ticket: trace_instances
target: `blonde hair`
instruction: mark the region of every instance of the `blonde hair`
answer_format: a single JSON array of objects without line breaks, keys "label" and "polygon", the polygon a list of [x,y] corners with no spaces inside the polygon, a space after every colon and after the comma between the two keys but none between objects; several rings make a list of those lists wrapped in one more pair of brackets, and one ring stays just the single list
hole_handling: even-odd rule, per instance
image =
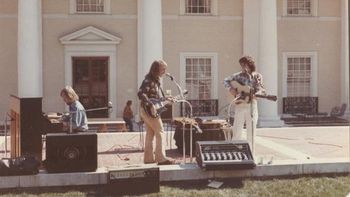
[{"label": "blonde hair", "polygon": [[66,86],[66,87],[62,89],[60,95],[63,96],[63,95],[67,97],[68,98],[70,102],[75,102],[73,101],[79,100],[79,97],[71,86]]},{"label": "blonde hair", "polygon": [[162,66],[167,67],[167,63],[163,60],[155,60],[151,65],[150,70],[148,74],[149,75],[156,79],[159,78],[160,71],[160,67]]}]

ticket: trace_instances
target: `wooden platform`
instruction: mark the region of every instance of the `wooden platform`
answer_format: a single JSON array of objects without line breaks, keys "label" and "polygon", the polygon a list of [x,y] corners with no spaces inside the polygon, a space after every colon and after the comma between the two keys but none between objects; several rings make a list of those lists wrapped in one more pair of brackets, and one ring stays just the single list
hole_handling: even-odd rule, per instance
[{"label": "wooden platform", "polygon": [[121,120],[105,120],[101,121],[97,120],[98,121],[88,121],[89,130],[93,130],[99,132],[127,132],[127,129],[125,121]]}]

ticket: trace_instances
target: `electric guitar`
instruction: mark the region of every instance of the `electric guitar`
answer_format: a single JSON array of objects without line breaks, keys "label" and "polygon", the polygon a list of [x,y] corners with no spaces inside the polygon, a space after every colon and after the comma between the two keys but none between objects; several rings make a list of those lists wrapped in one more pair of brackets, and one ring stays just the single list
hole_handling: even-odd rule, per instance
[{"label": "electric guitar", "polygon": [[166,111],[167,110],[166,105],[172,104],[173,103],[178,102],[178,101],[181,97],[181,95],[176,95],[178,96],[168,98],[164,98],[164,97],[159,99],[151,98],[148,100],[153,104],[152,106],[148,106],[144,105],[144,109],[146,113],[150,116],[154,118],[158,118],[162,112]]},{"label": "electric guitar", "polygon": [[[236,90],[238,94],[235,99],[237,99],[236,103],[239,102],[249,103],[250,102],[252,98],[250,93],[252,89],[251,87],[247,85],[243,85],[241,84],[237,81],[233,80],[232,82],[231,80],[231,87],[232,87]],[[254,94],[253,96],[260,98],[264,98],[272,101],[276,101],[277,100],[277,96],[273,95],[268,95]]]}]

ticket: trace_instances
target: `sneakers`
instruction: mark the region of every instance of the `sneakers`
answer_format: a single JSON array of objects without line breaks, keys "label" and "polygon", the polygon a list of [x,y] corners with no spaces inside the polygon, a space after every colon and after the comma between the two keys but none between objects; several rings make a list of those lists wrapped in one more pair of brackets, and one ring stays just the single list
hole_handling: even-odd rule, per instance
[{"label": "sneakers", "polygon": [[171,165],[175,164],[175,161],[170,160],[166,160],[162,162],[160,162],[156,165]]}]

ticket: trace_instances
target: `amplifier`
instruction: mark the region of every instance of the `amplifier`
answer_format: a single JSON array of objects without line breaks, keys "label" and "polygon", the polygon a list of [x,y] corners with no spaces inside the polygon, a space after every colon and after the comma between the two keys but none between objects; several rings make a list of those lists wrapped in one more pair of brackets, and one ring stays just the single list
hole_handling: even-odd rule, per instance
[{"label": "amplifier", "polygon": [[137,166],[128,166],[121,168],[109,169],[108,178],[108,182],[106,190],[109,194],[122,195],[137,194],[152,193],[159,192],[160,188],[159,183],[159,167],[151,166],[153,167]]},{"label": "amplifier", "polygon": [[253,158],[248,142],[243,140],[237,140],[235,141],[198,141],[196,144],[196,160],[199,167],[206,170],[222,170],[245,169],[253,169],[256,165]]},{"label": "amplifier", "polygon": [[82,132],[80,133],[74,133],[70,134],[64,133],[50,133],[46,135],[46,159],[45,163],[46,169],[49,173],[76,172],[84,172],[95,171],[97,168],[97,137],[96,133],[90,132]]}]

